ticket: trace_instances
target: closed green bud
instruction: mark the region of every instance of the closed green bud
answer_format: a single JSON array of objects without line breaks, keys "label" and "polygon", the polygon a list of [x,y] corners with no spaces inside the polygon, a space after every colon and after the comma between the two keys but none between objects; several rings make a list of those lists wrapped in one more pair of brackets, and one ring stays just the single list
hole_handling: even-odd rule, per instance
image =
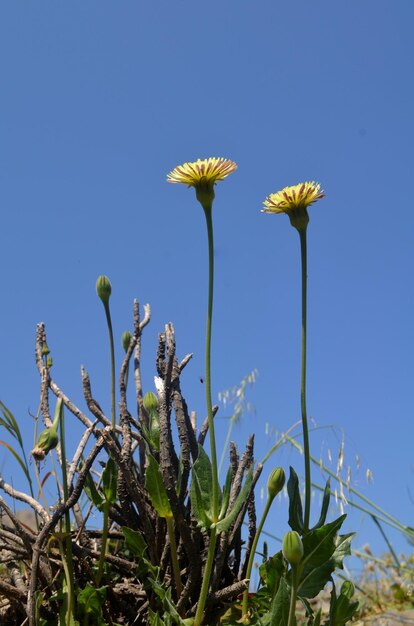
[{"label": "closed green bud", "polygon": [[350,600],[353,596],[355,592],[355,587],[351,580],[345,580],[341,587],[340,594],[340,595],[344,596]]},{"label": "closed green bud", "polygon": [[96,284],[96,290],[97,294],[105,306],[108,304],[111,295],[112,289],[111,283],[108,277],[104,275],[98,277]]},{"label": "closed green bud", "polygon": [[47,356],[50,352],[50,350],[46,342],[43,342],[42,347],[42,356]]},{"label": "closed green bud", "polygon": [[271,473],[269,477],[267,485],[269,497],[273,498],[281,492],[285,484],[285,474],[283,469],[277,466]]},{"label": "closed green bud", "polygon": [[300,535],[295,531],[288,531],[283,538],[282,549],[283,554],[287,561],[293,566],[298,565],[303,558],[304,550],[302,541]]},{"label": "closed green bud", "polygon": [[125,331],[122,335],[121,341],[124,351],[127,352],[129,347],[130,343],[132,337],[130,332],[129,331]]},{"label": "closed green bud", "polygon": [[35,447],[31,452],[36,461],[42,461],[48,453],[58,445],[59,439],[56,429],[57,428],[51,427],[42,431],[39,436]]},{"label": "closed green bud", "polygon": [[53,358],[50,356],[48,356],[46,360],[46,366],[47,368],[51,368],[53,364]]},{"label": "closed green bud", "polygon": [[144,406],[148,413],[150,414],[154,411],[157,411],[158,407],[158,401],[156,395],[152,392],[147,392],[145,395],[143,400]]}]

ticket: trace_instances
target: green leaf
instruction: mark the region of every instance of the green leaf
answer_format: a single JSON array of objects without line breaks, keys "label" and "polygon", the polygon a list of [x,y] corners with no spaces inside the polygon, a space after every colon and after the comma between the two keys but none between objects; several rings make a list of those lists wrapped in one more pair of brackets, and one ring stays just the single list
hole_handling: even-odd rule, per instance
[{"label": "green leaf", "polygon": [[354,594],[354,587],[351,581],[345,581],[342,585],[339,597],[336,596],[336,591],[334,583],[331,595],[330,620],[331,626],[343,626],[351,620],[357,610],[359,605],[358,601],[351,601]]},{"label": "green leaf", "polygon": [[144,554],[147,549],[147,545],[142,535],[139,531],[134,530],[124,526],[121,529],[124,535],[127,548],[135,555],[142,558]]},{"label": "green leaf", "polygon": [[151,411],[149,416],[150,424],[150,429],[149,427],[151,441],[154,448],[157,452],[160,450],[160,423],[158,411],[156,410]]},{"label": "green leaf", "polygon": [[102,604],[104,603],[106,595],[106,587],[95,588],[88,584],[88,585],[77,594],[77,601],[80,614],[85,618],[89,618],[93,617],[95,624],[99,625],[104,623],[102,619]]},{"label": "green leaf", "polygon": [[225,483],[223,490],[223,497],[220,511],[219,516],[219,520],[225,515],[229,503],[233,474],[231,467],[229,467],[227,473]]},{"label": "green leaf", "polygon": [[324,491],[321,509],[320,517],[316,525],[311,529],[314,530],[321,527],[325,523],[330,501],[331,492],[330,491],[330,478],[328,478]]},{"label": "green leaf", "polygon": [[28,472],[25,464],[21,457],[19,455],[10,444],[2,440],[0,440],[0,444],[4,446],[5,448],[9,450],[18,462],[25,475],[26,479],[30,482],[30,476]]},{"label": "green leaf", "polygon": [[332,557],[336,548],[336,535],[346,517],[346,513],[336,520],[317,529],[311,531],[303,537],[304,556],[302,564],[310,568],[315,568],[319,567]]},{"label": "green leaf", "polygon": [[143,537],[140,532],[123,526],[121,529],[124,535],[127,548],[136,556],[138,557],[137,572],[137,577],[142,577],[146,580],[148,576],[156,577],[158,573],[159,568],[151,563],[147,556],[147,545]]},{"label": "green leaf", "polygon": [[9,433],[16,439],[17,439],[21,448],[23,448],[23,441],[19,427],[17,422],[10,410],[0,401],[0,410],[4,418],[0,418],[0,425],[4,426]]},{"label": "green leaf", "polygon": [[199,525],[207,529],[210,528],[213,518],[212,485],[212,471],[210,459],[200,444],[198,450],[198,456],[192,468],[191,497],[191,504],[194,515]]},{"label": "green leaf", "polygon": [[84,489],[87,496],[91,501],[98,509],[100,511],[102,511],[103,505],[105,502],[104,498],[97,490],[95,482],[91,475],[88,471],[84,485]]},{"label": "green leaf", "polygon": [[158,462],[156,460],[151,454],[147,454],[147,458],[148,464],[145,473],[145,486],[150,498],[152,504],[160,517],[164,518],[168,517],[172,517],[172,512],[171,507],[163,481]]},{"label": "green leaf", "polygon": [[233,524],[243,505],[250,494],[253,480],[253,468],[250,468],[247,474],[245,482],[236,499],[234,503],[233,507],[230,512],[225,518],[221,520],[216,524],[216,528],[218,533],[228,531],[232,524]]},{"label": "green leaf", "polygon": [[287,488],[289,499],[289,518],[288,523],[292,530],[296,531],[302,535],[304,526],[302,505],[299,487],[299,479],[294,469],[290,466],[290,476],[287,484]]},{"label": "green leaf", "polygon": [[270,626],[288,626],[290,599],[290,593],[285,579],[283,576],[280,581],[279,587],[272,605]]},{"label": "green leaf", "polygon": [[165,623],[161,618],[158,612],[154,612],[150,609],[148,609],[148,613],[149,623],[150,626],[165,626]]},{"label": "green leaf", "polygon": [[267,590],[272,599],[274,597],[279,585],[280,580],[286,570],[285,561],[281,550],[272,557],[260,565],[259,570],[261,578],[266,585]]},{"label": "green leaf", "polygon": [[115,462],[110,456],[102,473],[102,487],[106,503],[111,505],[115,504],[117,497],[117,467]]}]

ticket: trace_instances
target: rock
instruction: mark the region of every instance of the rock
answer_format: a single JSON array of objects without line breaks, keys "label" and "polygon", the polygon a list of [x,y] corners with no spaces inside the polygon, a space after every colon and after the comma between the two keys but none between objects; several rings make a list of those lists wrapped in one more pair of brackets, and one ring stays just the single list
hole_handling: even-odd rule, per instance
[{"label": "rock", "polygon": [[363,618],[353,623],[353,626],[414,626],[414,610],[407,611],[399,612],[394,611],[390,611],[377,615]]}]

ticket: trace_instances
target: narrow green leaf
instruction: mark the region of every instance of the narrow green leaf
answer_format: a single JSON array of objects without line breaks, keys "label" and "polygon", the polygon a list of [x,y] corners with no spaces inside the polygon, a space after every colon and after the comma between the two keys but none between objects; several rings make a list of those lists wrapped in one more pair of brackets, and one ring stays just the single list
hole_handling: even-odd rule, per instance
[{"label": "narrow green leaf", "polygon": [[10,444],[2,440],[0,440],[0,444],[4,446],[5,448],[9,450],[18,462],[24,473],[26,478],[30,483],[30,475],[29,475],[25,464],[21,457],[19,455]]},{"label": "narrow green leaf", "polygon": [[325,488],[323,496],[321,511],[320,517],[316,525],[311,529],[314,530],[321,527],[325,523],[328,510],[330,501],[330,494],[331,496],[330,487],[330,478],[328,478]]},{"label": "narrow green leaf", "polygon": [[290,595],[288,587],[285,578],[282,577],[280,581],[279,587],[275,597],[273,601],[271,613],[271,619],[270,626],[288,626],[289,611],[290,601]]},{"label": "narrow green leaf", "polygon": [[223,497],[220,511],[219,516],[219,520],[225,515],[229,503],[233,474],[231,467],[229,467],[227,473],[225,482],[223,490]]},{"label": "narrow green leaf", "polygon": [[233,507],[230,512],[225,518],[221,520],[216,524],[216,528],[218,533],[228,531],[231,526],[234,522],[242,507],[248,497],[249,497],[252,485],[253,479],[253,468],[250,468],[247,474],[245,482],[236,499],[234,503]]},{"label": "narrow green leaf", "polygon": [[20,429],[16,420],[10,410],[0,401],[0,409],[6,422],[8,426],[4,423],[3,424],[12,435],[18,440],[20,447],[23,447],[23,441]]},{"label": "narrow green leaf", "polygon": [[154,612],[150,609],[148,610],[149,626],[165,626],[165,623],[161,618],[158,612]]},{"label": "narrow green leaf", "polygon": [[198,456],[193,466],[192,471],[191,496],[191,504],[193,512],[200,526],[207,528],[211,526],[213,515],[212,487],[212,472],[211,463],[209,458],[203,447],[199,445]]},{"label": "narrow green leaf", "polygon": [[302,535],[304,526],[302,505],[299,487],[299,479],[294,469],[290,466],[290,476],[287,484],[287,488],[289,499],[289,518],[288,523],[292,530],[296,531]]},{"label": "narrow green leaf", "polygon": [[100,511],[102,511],[103,505],[105,503],[105,499],[98,491],[94,480],[89,471],[85,479],[84,489],[87,496],[91,501],[98,509]]},{"label": "narrow green leaf", "polygon": [[117,467],[115,462],[110,456],[102,473],[102,487],[106,502],[111,505],[115,504],[117,497]]},{"label": "narrow green leaf", "polygon": [[158,462],[156,460],[151,454],[147,454],[148,464],[145,473],[145,486],[150,498],[152,504],[160,517],[164,518],[168,517],[172,517],[172,512],[171,507],[163,481]]}]

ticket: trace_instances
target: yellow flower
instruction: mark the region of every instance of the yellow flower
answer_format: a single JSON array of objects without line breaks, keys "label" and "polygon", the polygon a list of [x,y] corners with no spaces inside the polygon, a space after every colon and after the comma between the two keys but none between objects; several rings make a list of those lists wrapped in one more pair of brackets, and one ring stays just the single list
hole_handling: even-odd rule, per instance
[{"label": "yellow flower", "polygon": [[208,183],[213,184],[217,181],[225,179],[228,175],[237,169],[237,165],[233,161],[222,158],[211,157],[207,159],[199,159],[195,162],[188,162],[173,169],[167,176],[167,181],[173,183],[181,183],[196,187],[199,185]]},{"label": "yellow flower", "polygon": [[167,182],[174,183],[181,183],[195,187],[197,198],[205,210],[211,209],[212,203],[215,197],[214,190],[214,186],[216,182],[224,179],[237,169],[237,165],[233,161],[222,158],[211,157],[207,159],[199,159],[195,162],[188,162],[173,169],[167,176]]},{"label": "yellow flower", "polygon": [[319,184],[313,181],[309,181],[292,186],[286,187],[280,191],[269,195],[264,202],[264,207],[261,212],[270,213],[287,213],[291,221],[292,225],[300,230],[306,228],[309,218],[307,212],[307,207],[325,196]]}]

